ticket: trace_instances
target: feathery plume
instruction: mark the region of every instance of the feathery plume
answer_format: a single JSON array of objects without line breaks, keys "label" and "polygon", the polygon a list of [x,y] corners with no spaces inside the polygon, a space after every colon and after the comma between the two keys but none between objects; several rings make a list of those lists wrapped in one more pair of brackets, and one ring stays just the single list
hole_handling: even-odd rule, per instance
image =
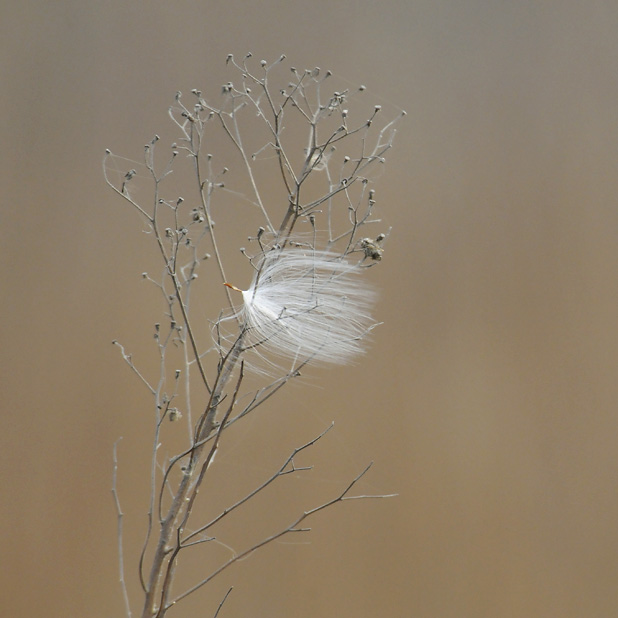
[{"label": "feathery plume", "polygon": [[358,264],[351,264],[335,253],[312,249],[290,248],[282,249],[275,247],[263,255],[257,265],[253,280],[248,290],[240,290],[229,284],[225,285],[243,293],[243,305],[235,311],[245,334],[244,349],[254,349],[288,359],[303,361],[308,360],[343,364],[363,351],[362,339],[376,325],[369,313],[375,299],[375,293],[366,280],[361,277],[366,268]]}]

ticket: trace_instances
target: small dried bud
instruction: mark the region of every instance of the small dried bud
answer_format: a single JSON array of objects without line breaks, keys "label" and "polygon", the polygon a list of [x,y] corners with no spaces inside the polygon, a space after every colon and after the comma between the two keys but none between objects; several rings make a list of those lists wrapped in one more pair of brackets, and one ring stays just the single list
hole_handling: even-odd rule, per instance
[{"label": "small dried bud", "polygon": [[175,422],[181,419],[182,417],[182,413],[176,408],[170,408],[169,411],[169,421],[171,422]]},{"label": "small dried bud", "polygon": [[[374,240],[370,238],[365,238],[361,240],[360,245],[361,248],[364,252],[366,258],[369,258],[374,261],[381,261],[382,258],[383,248],[379,246],[380,240],[378,240],[379,237]],[[383,237],[385,235],[379,235]]]}]

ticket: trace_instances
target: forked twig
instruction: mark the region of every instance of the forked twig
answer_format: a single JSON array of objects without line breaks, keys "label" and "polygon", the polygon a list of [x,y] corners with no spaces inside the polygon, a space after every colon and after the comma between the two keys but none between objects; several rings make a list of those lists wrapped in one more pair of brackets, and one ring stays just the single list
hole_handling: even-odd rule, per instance
[{"label": "forked twig", "polygon": [[239,561],[245,558],[257,550],[289,533],[298,532],[307,532],[311,528],[298,528],[297,526],[310,516],[335,504],[341,501],[355,499],[385,498],[397,496],[395,494],[352,496],[345,496],[352,488],[367,472],[373,464],[372,461],[361,473],[357,475],[341,493],[336,497],[308,511],[303,512],[296,520],[286,527],[278,532],[256,543],[252,546],[233,557],[216,569],[208,576],[195,585],[179,595],[168,604],[165,609],[169,609],[181,600],[185,598],[205,585],[229,567]]}]

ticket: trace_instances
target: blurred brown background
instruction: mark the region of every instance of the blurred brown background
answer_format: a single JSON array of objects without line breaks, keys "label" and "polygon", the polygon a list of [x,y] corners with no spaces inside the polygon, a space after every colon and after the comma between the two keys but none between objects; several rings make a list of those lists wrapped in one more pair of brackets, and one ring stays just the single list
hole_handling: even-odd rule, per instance
[{"label": "blurred brown background", "polygon": [[[272,60],[285,52],[294,66],[329,68],[408,112],[377,188],[381,212],[393,229],[379,276],[381,326],[368,359],[356,366],[321,372],[308,386],[294,386],[240,432],[236,448],[217,462],[235,483],[255,484],[274,469],[286,452],[336,420],[336,428],[305,463],[316,463],[315,472],[268,495],[226,541],[240,551],[254,531],[271,532],[328,493],[337,491],[370,460],[377,462],[361,488],[366,493],[399,492],[393,500],[347,503],[314,518],[310,535],[295,537],[252,556],[170,615],[211,617],[228,585],[236,586],[220,616],[262,617],[604,617],[618,615],[618,411],[618,239],[618,6],[611,1],[507,2],[435,0],[225,3],[191,0],[160,2],[33,1],[4,6],[1,39],[2,402],[5,420],[0,434],[2,563],[0,608],[5,616],[122,616],[123,606],[117,579],[115,514],[111,497],[112,444],[120,435],[120,491],[126,513],[127,575],[136,601],[135,560],[144,528],[146,456],[150,438],[150,400],[109,342],[118,337],[141,359],[152,353],[151,324],[156,318],[138,278],[147,260],[139,221],[102,183],[101,162],[105,147],[134,158],[151,135],[169,127],[166,111],[177,90],[215,94],[229,78],[224,61],[228,53]],[[191,563],[197,573],[230,554],[221,547]]]}]

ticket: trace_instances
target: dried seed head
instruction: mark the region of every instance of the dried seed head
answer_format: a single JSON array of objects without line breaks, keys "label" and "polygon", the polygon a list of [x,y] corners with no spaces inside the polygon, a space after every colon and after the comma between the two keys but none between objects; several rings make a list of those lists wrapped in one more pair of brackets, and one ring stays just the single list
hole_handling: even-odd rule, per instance
[{"label": "dried seed head", "polygon": [[360,241],[360,246],[364,253],[366,258],[369,258],[374,261],[381,261],[384,249],[380,245],[381,241],[385,239],[385,235],[381,234],[374,240],[370,238],[365,238]]}]

